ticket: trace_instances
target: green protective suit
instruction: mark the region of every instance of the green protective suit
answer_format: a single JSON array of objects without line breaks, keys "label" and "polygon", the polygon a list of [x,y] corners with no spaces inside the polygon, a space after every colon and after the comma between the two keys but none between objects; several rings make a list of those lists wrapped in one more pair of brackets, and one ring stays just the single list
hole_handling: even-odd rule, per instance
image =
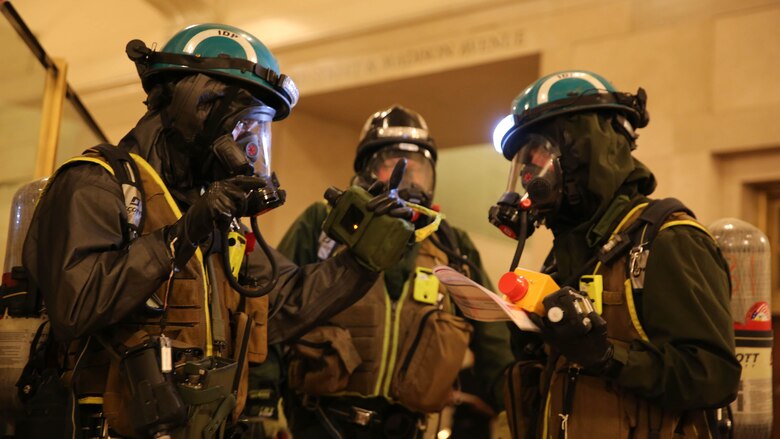
[{"label": "green protective suit", "polygon": [[[635,300],[637,316],[649,340],[635,339],[626,346],[615,346],[614,358],[623,365],[618,374],[608,380],[620,389],[672,413],[725,406],[735,398],[741,370],[734,352],[734,338],[729,305],[730,291],[728,268],[714,240],[700,229],[688,226],[674,226],[662,230],[653,241],[646,267],[644,290]],[[655,189],[655,180],[649,169],[631,155],[627,138],[613,130],[609,119],[591,111],[552,119],[534,129],[551,137],[571,139],[562,149],[561,166],[577,184],[583,202],[573,207],[564,202],[560,211],[546,220],[554,235],[553,253],[557,263],[557,278],[561,284],[568,281],[574,287],[578,287],[575,277],[606,241],[633,207],[648,200],[647,196]],[[571,414],[569,438],[580,437],[574,425],[578,415],[574,410]],[[528,342],[528,334],[513,334],[513,339]],[[550,424],[548,434],[557,434],[556,427]],[[547,378],[553,373],[548,367]],[[587,273],[594,271],[591,265]]]},{"label": "green protective suit", "polygon": [[[637,307],[640,313],[639,318],[651,342],[637,340],[627,352],[615,351],[616,358],[625,360],[625,365],[617,379],[618,385],[640,396],[651,399],[663,406],[681,410],[722,405],[734,398],[741,368],[735,357],[732,321],[729,308],[730,292],[728,269],[714,241],[701,231],[691,227],[671,227],[660,232],[653,243],[651,255],[647,263],[644,293]],[[572,133],[588,133],[582,136],[572,135],[576,139],[568,153],[575,158],[577,176],[595,201],[589,210],[596,212],[591,219],[574,227],[554,228],[554,251],[558,265],[559,279],[565,279],[578,270],[609,237],[612,231],[631,207],[648,199],[643,195],[651,193],[655,186],[655,179],[648,168],[631,156],[625,137],[612,131],[606,119],[594,113],[583,113],[568,118],[563,128]],[[623,203],[616,195],[626,195],[631,201]]]},{"label": "green protective suit", "polygon": [[[503,410],[503,374],[507,366],[512,363],[513,359],[509,344],[509,331],[504,322],[489,323],[474,321],[468,321],[475,327],[470,347],[475,356],[474,371],[481,387],[486,390],[482,397],[498,411]],[[277,248],[283,254],[300,265],[319,262],[318,251],[320,246],[321,226],[329,210],[324,203],[318,202],[308,207],[292,225]],[[415,252],[410,250],[402,261],[394,267],[384,272],[385,283],[388,294],[395,300],[400,297],[403,285],[414,268]],[[479,253],[465,231],[456,228],[452,228],[458,243],[460,253],[480,268],[479,272],[472,273],[473,280],[492,290],[492,285],[482,266]]]}]

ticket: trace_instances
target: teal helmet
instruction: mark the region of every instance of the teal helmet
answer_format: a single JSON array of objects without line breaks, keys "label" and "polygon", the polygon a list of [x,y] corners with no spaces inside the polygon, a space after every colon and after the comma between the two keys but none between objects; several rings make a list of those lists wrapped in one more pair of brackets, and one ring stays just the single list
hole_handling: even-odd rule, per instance
[{"label": "teal helmet", "polygon": [[288,76],[281,74],[277,60],[262,42],[247,32],[235,27],[221,24],[196,24],[188,27],[180,31],[169,40],[159,52],[148,47],[140,40],[129,41],[126,50],[129,58],[135,62],[145,90],[149,92],[156,83],[166,78],[195,73],[202,73],[222,79],[239,86],[251,92],[255,97],[276,110],[273,120],[280,120],[286,117],[297,103],[299,95],[294,82]]},{"label": "teal helmet", "polygon": [[502,120],[496,128],[493,138],[494,145],[507,159],[511,160],[519,148],[522,136],[527,129],[537,123],[560,115],[577,112],[599,110],[611,111],[619,115],[619,125],[633,141],[636,137],[634,130],[647,126],[649,119],[649,115],[646,109],[646,93],[641,87],[635,95],[617,91],[607,79],[595,73],[582,70],[566,70],[546,75],[525,88],[513,101],[511,114]]}]

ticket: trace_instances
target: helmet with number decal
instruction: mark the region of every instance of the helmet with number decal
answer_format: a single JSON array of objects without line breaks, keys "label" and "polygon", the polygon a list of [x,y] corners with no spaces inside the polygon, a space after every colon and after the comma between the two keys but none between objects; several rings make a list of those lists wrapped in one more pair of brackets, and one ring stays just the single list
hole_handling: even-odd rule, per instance
[{"label": "helmet with number decal", "polygon": [[248,90],[259,99],[276,110],[274,120],[284,119],[296,104],[299,96],[296,85],[288,76],[281,74],[277,60],[260,40],[245,31],[235,27],[221,24],[200,24],[187,27],[174,35],[159,52],[148,47],[140,40],[129,41],[126,50],[129,58],[135,62],[145,90],[148,92],[155,83],[168,77],[194,73],[204,73],[236,84]]},{"label": "helmet with number decal", "polygon": [[630,137],[635,137],[634,130],[645,127],[649,121],[649,115],[646,109],[646,93],[641,87],[635,95],[617,91],[607,79],[595,73],[582,70],[569,70],[550,74],[539,79],[524,89],[512,102],[512,113],[499,123],[494,132],[493,139],[495,148],[511,161],[519,146],[518,140],[527,128],[541,121],[564,114],[576,112],[598,110],[612,110],[622,116],[622,125]]}]

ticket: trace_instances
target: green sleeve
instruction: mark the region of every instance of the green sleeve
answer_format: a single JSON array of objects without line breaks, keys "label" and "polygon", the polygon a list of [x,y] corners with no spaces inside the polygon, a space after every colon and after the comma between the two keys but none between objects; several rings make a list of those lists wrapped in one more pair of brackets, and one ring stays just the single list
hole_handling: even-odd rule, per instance
[{"label": "green sleeve", "polygon": [[[474,332],[470,347],[475,357],[475,364],[474,369],[476,377],[486,392],[486,400],[497,412],[503,410],[504,373],[507,367],[515,361],[510,346],[510,333],[506,322],[482,322],[470,320],[474,328]],[[467,233],[454,227],[453,229],[457,237],[461,253],[479,268],[478,272],[472,273],[471,279],[491,290],[495,290],[483,267],[479,253]]]},{"label": "green sleeve", "polygon": [[322,228],[322,224],[328,213],[328,208],[324,202],[318,202],[309,206],[295,221],[287,231],[276,249],[293,262],[299,266],[317,262],[319,261],[317,254],[319,246],[319,239]]},{"label": "green sleeve", "polygon": [[640,319],[650,342],[639,340],[633,342],[627,350],[617,349],[614,356],[625,363],[617,379],[618,384],[627,390],[654,401],[667,408],[682,410],[722,406],[733,400],[736,395],[741,369],[734,352],[735,346],[729,305],[730,291],[727,266],[713,240],[701,230],[686,226],[675,226],[661,231],[654,241],[646,269],[645,286],[641,299]]}]

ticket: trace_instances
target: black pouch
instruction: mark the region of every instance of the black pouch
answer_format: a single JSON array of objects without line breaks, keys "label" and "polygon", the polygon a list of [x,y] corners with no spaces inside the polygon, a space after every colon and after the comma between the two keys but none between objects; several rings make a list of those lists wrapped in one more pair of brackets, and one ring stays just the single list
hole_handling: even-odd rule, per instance
[{"label": "black pouch", "polygon": [[160,350],[160,342],[155,338],[150,338],[147,342],[129,349],[123,356],[121,366],[121,374],[130,393],[128,400],[129,416],[134,429],[140,436],[156,437],[165,435],[170,430],[187,422],[186,409],[169,374],[164,374],[161,370],[159,354]]},{"label": "black pouch", "polygon": [[74,432],[80,431],[78,406],[72,387],[62,380],[57,366],[58,346],[52,335],[45,333],[49,323],[47,319],[40,325],[32,341],[28,363],[25,366],[17,383],[18,395],[24,406],[16,420],[16,437],[20,439],[73,437]]},{"label": "black pouch", "polygon": [[522,439],[532,439],[537,437],[538,422],[540,418],[542,399],[541,381],[544,364],[536,360],[523,360],[513,364],[507,371],[504,396],[507,415],[513,438]]},{"label": "black pouch", "polygon": [[56,369],[50,368],[42,371],[38,376],[34,394],[26,399],[20,416],[16,419],[16,439],[56,438],[61,437],[74,437],[75,432],[80,431],[78,405],[75,396],[71,387],[62,382]]}]

